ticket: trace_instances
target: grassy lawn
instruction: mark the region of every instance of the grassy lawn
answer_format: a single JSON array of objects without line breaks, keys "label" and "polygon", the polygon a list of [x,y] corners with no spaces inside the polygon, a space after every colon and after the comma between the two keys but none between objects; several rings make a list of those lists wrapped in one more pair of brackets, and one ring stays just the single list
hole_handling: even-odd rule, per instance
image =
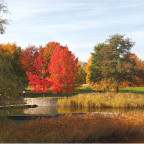
[{"label": "grassy lawn", "polygon": [[34,89],[30,87],[28,87],[24,90],[29,91]]},{"label": "grassy lawn", "polygon": [[[98,92],[96,91],[91,89],[85,86],[82,86],[80,87],[75,91],[70,94],[61,94],[63,95],[59,94],[45,93],[45,97],[63,97],[67,96],[67,97],[76,95],[81,94],[86,94]],[[119,90],[120,93],[128,93],[126,92],[130,93],[128,92],[135,93],[143,93],[144,95],[144,87],[137,87],[133,88],[127,88]],[[31,87],[27,87],[26,90],[26,97],[43,97],[43,94],[39,92],[31,92],[32,88]]]},{"label": "grassy lawn", "polygon": [[[67,97],[79,94],[90,93],[96,92],[96,91],[86,87],[83,86],[79,88],[75,91],[70,94],[59,94],[45,93],[45,97],[66,97],[67,95]],[[29,90],[33,90],[31,89],[33,88],[30,87],[26,88],[26,97],[34,97],[32,98],[37,97],[43,97],[43,94],[38,92],[32,92]]]},{"label": "grassy lawn", "polygon": [[144,87],[137,87],[133,88],[126,88],[119,91],[121,92],[126,92],[139,93],[144,93]]}]

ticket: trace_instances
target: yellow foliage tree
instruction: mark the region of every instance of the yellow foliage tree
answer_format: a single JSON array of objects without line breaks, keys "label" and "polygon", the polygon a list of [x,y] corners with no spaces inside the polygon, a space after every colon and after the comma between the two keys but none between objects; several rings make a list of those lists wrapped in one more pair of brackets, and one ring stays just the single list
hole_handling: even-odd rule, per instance
[{"label": "yellow foliage tree", "polygon": [[89,59],[87,64],[86,65],[86,83],[89,84],[90,84],[90,78],[89,80],[90,72],[89,67],[91,66],[92,62],[92,55]]},{"label": "yellow foliage tree", "polygon": [[3,51],[3,55],[10,55],[11,54],[13,56],[17,54],[20,55],[20,51],[21,51],[19,47],[17,47],[17,46],[14,42],[14,44],[7,43],[9,44],[0,44],[0,49],[2,53]]}]

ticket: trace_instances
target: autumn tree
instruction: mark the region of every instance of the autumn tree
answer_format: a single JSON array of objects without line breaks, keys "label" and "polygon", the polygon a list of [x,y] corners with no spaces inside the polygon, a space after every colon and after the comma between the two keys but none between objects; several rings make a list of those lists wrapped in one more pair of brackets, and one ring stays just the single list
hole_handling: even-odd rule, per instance
[{"label": "autumn tree", "polygon": [[28,71],[34,74],[36,74],[36,67],[35,69],[34,65],[36,62],[38,56],[39,48],[38,48],[34,46],[30,46],[26,48],[27,49],[22,50],[21,57],[20,55],[20,60],[22,64],[23,69],[26,71]]},{"label": "autumn tree", "polygon": [[[39,53],[38,57],[43,57],[41,58],[45,59],[45,65],[49,65],[48,64],[50,61],[51,55],[52,57],[53,52],[57,45],[61,45],[60,44],[56,42],[49,42],[48,45],[47,43],[45,47],[41,47]],[[62,47],[63,46],[61,46],[61,47]]]},{"label": "autumn tree", "polygon": [[5,55],[10,55],[11,54],[14,58],[14,55],[17,55],[15,54],[20,55],[21,51],[21,48],[19,47],[14,43],[12,44],[8,43],[6,44],[0,44],[0,49],[4,56]]},{"label": "autumn tree", "polygon": [[86,66],[85,73],[86,71],[86,83],[89,84],[90,84],[90,67],[92,63],[92,56],[89,57],[91,58],[89,58],[87,63]]},{"label": "autumn tree", "polygon": [[3,100],[7,99],[7,101],[12,100],[14,103],[14,98],[20,98],[21,94],[18,92],[24,89],[25,87],[24,77],[24,73],[21,67],[21,62],[20,64],[19,58],[21,51],[20,47],[17,47],[16,44],[0,44],[0,68],[1,66],[0,73],[0,88],[1,100]]},{"label": "autumn tree", "polygon": [[137,55],[133,53],[130,55],[125,55],[124,54],[123,59],[130,59],[131,61],[133,60],[135,64],[133,71],[133,76],[131,72],[131,75],[127,75],[127,79],[126,76],[124,77],[126,78],[124,82],[123,80],[123,83],[121,83],[120,87],[133,87],[140,86],[144,86],[144,63],[136,56]]},{"label": "autumn tree", "polygon": [[[55,42],[50,42],[45,45],[47,46],[42,47],[42,45],[39,49],[39,53],[38,51],[37,59],[42,58],[44,62],[43,63],[43,67],[47,68],[48,64],[50,63],[50,59],[53,53],[55,48],[56,48],[57,45],[61,45],[59,43]],[[50,74],[48,71],[47,76],[50,76]],[[62,46],[59,47],[64,48]],[[34,71],[37,72],[37,70]]]},{"label": "autumn tree", "polygon": [[0,32],[1,34],[5,33],[5,25],[9,24],[8,23],[8,20],[3,18],[2,15],[9,12],[8,11],[6,4],[3,0],[0,0]]},{"label": "autumn tree", "polygon": [[131,54],[131,58],[134,59],[134,60],[136,64],[135,69],[135,74],[136,72],[135,76],[135,80],[133,84],[133,86],[144,86],[144,65],[143,61],[139,59],[136,55],[137,54],[132,53],[134,54]]},{"label": "autumn tree", "polygon": [[52,91],[54,94],[61,93],[66,93],[74,91],[77,86],[79,86],[79,84],[77,83],[78,77],[79,79],[77,72],[78,74],[79,68],[78,64],[78,60],[75,56],[70,50],[69,52],[67,45],[65,48],[61,48],[61,47],[59,44],[54,50],[53,55],[51,56],[49,68],[51,76],[50,77],[52,84]]},{"label": "autumn tree", "polygon": [[21,47],[19,47],[15,44],[11,44],[10,43],[6,44],[0,44],[0,50],[2,55],[5,56],[11,56],[12,58],[12,65],[14,69],[15,74],[21,79],[21,82],[22,80],[24,84],[25,82],[24,78],[26,74],[25,75],[25,71],[22,69],[21,60],[20,62],[21,51]]},{"label": "autumn tree", "polygon": [[[129,59],[128,57],[131,53],[130,51],[134,44],[129,38],[125,38],[123,35],[115,34],[117,35],[113,35],[104,43],[96,45],[94,51],[96,52],[92,53],[93,58],[92,59],[92,64],[90,67],[90,72],[91,70],[90,77],[89,77],[91,82],[100,82],[104,80],[107,84],[107,89],[109,89],[109,87],[116,87],[116,91],[118,92],[120,84],[128,77],[130,82],[133,78],[132,75],[135,75],[134,70],[135,63],[133,59]],[[127,55],[127,57],[123,58],[124,55]]]},{"label": "autumn tree", "polygon": [[43,93],[43,97],[44,97],[44,93],[49,90],[49,89],[51,86],[51,84],[48,73],[49,71],[49,67],[47,67],[49,66],[45,67],[45,60],[42,58],[40,56],[38,60],[37,58],[37,62],[38,63],[34,64],[35,69],[36,67],[37,73],[38,74],[34,74],[31,72],[27,71],[28,78],[29,80],[29,85],[34,89],[32,90],[38,91]]},{"label": "autumn tree", "polygon": [[88,61],[87,65],[86,66],[86,82],[89,86],[90,88],[95,90],[98,91],[105,91],[107,89],[113,91],[114,89],[115,88],[111,86],[111,89],[110,86],[110,82],[109,81],[104,79],[98,81],[94,80],[96,81],[90,81],[90,77],[91,73],[90,68],[92,64],[92,60],[93,56],[91,56]]},{"label": "autumn tree", "polygon": [[82,84],[86,84],[86,69],[85,71],[86,67],[86,62],[82,62],[80,61],[78,62],[79,68],[79,70],[77,74],[79,75],[76,77],[79,77],[77,81],[78,84],[79,82],[80,86]]},{"label": "autumn tree", "polygon": [[96,62],[100,60],[101,56],[99,55],[99,51],[100,51],[102,47],[106,47],[106,44],[105,43],[102,43],[98,44],[98,45],[94,47],[95,53],[92,53],[92,55],[89,59],[86,67],[86,71],[87,75],[86,77],[87,85],[88,83],[90,87],[95,90],[99,91],[112,90],[113,88],[111,84],[109,79],[104,79],[102,74],[99,68],[101,66]]}]

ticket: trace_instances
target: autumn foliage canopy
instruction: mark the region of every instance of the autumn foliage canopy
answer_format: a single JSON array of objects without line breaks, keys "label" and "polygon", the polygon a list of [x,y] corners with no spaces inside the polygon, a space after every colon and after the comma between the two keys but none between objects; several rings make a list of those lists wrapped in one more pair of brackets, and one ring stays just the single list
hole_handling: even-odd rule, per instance
[{"label": "autumn foliage canopy", "polygon": [[74,90],[77,86],[76,81],[76,75],[78,71],[79,67],[78,64],[78,60],[74,55],[71,51],[68,51],[68,47],[66,46],[65,48],[61,48],[59,44],[55,49],[52,56],[50,60],[49,71],[50,69],[50,77],[52,84],[52,91],[54,94],[59,93],[57,92],[64,93],[74,91]]},{"label": "autumn foliage canopy", "polygon": [[37,72],[36,71],[36,67],[35,69],[34,65],[36,62],[38,55],[39,48],[37,48],[34,46],[30,46],[28,47],[24,50],[23,50],[21,55],[20,58],[22,65],[24,70],[29,71],[33,73]]},{"label": "autumn foliage canopy", "polygon": [[86,78],[88,83],[92,89],[99,91],[114,91],[118,92],[120,87],[121,88],[131,87],[140,86],[144,86],[144,63],[140,60],[138,59],[136,55],[130,52],[130,51],[134,44],[135,43],[128,38],[127,37],[126,39],[124,35],[115,34],[117,35],[112,35],[106,42],[102,43],[100,43],[94,47],[94,52],[88,62],[86,70],[87,76]]},{"label": "autumn foliage canopy", "polygon": [[50,42],[43,47],[28,46],[26,49],[22,49],[15,44],[0,44],[0,55],[1,59],[0,64],[1,69],[0,70],[0,92],[3,97],[7,97],[11,95],[13,90],[13,94],[16,95],[17,91],[21,91],[25,89],[25,87],[30,86],[32,87],[34,91],[45,93],[46,92],[52,92],[53,94],[62,93],[69,93],[73,91],[82,84],[86,81],[92,89],[99,91],[117,91],[118,93],[119,88],[133,87],[140,86],[144,86],[144,62],[139,59],[135,54],[130,52],[130,50],[135,43],[128,38],[126,38],[122,35],[117,34],[112,36],[106,41],[104,43],[100,43],[94,47],[94,51],[89,59],[87,64],[79,61],[78,60],[73,53],[69,50],[67,46],[62,46],[57,42]]},{"label": "autumn foliage canopy", "polygon": [[[81,84],[77,82],[79,77],[78,76],[79,69],[78,60],[75,56],[71,51],[69,51],[67,46],[65,47],[59,46],[61,45],[57,43],[54,45],[54,43],[51,43],[51,45],[56,47],[51,48],[49,56],[46,57],[46,55],[42,57],[41,57],[44,53],[44,52],[48,53],[48,50],[46,50],[46,47],[40,50],[39,54],[37,58],[37,59],[33,65],[36,71],[34,74],[33,71],[28,71],[26,72],[28,76],[29,81],[29,85],[36,91],[39,91],[45,93],[45,92],[50,90],[50,88],[52,89],[52,93],[54,94],[61,93],[68,93],[74,91],[76,87],[80,85]],[[46,46],[49,48],[47,44]]]},{"label": "autumn foliage canopy", "polygon": [[34,89],[32,90],[39,91],[44,93],[51,87],[51,83],[48,77],[46,76],[49,70],[48,66],[47,68],[44,68],[43,63],[44,65],[44,61],[41,57],[37,60],[37,64],[34,64],[34,66],[36,69],[38,74],[32,74],[32,72],[26,72],[28,76],[29,80],[29,85]]}]

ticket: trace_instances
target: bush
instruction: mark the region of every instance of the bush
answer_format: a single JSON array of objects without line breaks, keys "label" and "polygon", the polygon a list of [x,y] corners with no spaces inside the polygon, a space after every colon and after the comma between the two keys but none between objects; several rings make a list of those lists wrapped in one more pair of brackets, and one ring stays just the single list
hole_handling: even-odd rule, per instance
[{"label": "bush", "polygon": [[115,139],[119,138],[124,141],[125,141],[125,137],[129,138],[129,137],[134,135],[138,135],[142,133],[144,129],[144,113],[137,114],[131,113],[133,114],[128,114],[124,116],[120,115],[107,115],[88,113],[90,114],[80,115],[73,115],[71,114],[59,117],[60,118],[56,118],[54,117],[49,119],[45,118],[33,120],[28,121],[23,123],[5,122],[1,122],[0,125],[1,129],[0,134],[0,142],[7,143],[53,143],[64,142],[68,143],[81,142],[81,143],[88,142],[104,142],[106,141],[111,142],[112,137],[114,142],[116,140]]}]

